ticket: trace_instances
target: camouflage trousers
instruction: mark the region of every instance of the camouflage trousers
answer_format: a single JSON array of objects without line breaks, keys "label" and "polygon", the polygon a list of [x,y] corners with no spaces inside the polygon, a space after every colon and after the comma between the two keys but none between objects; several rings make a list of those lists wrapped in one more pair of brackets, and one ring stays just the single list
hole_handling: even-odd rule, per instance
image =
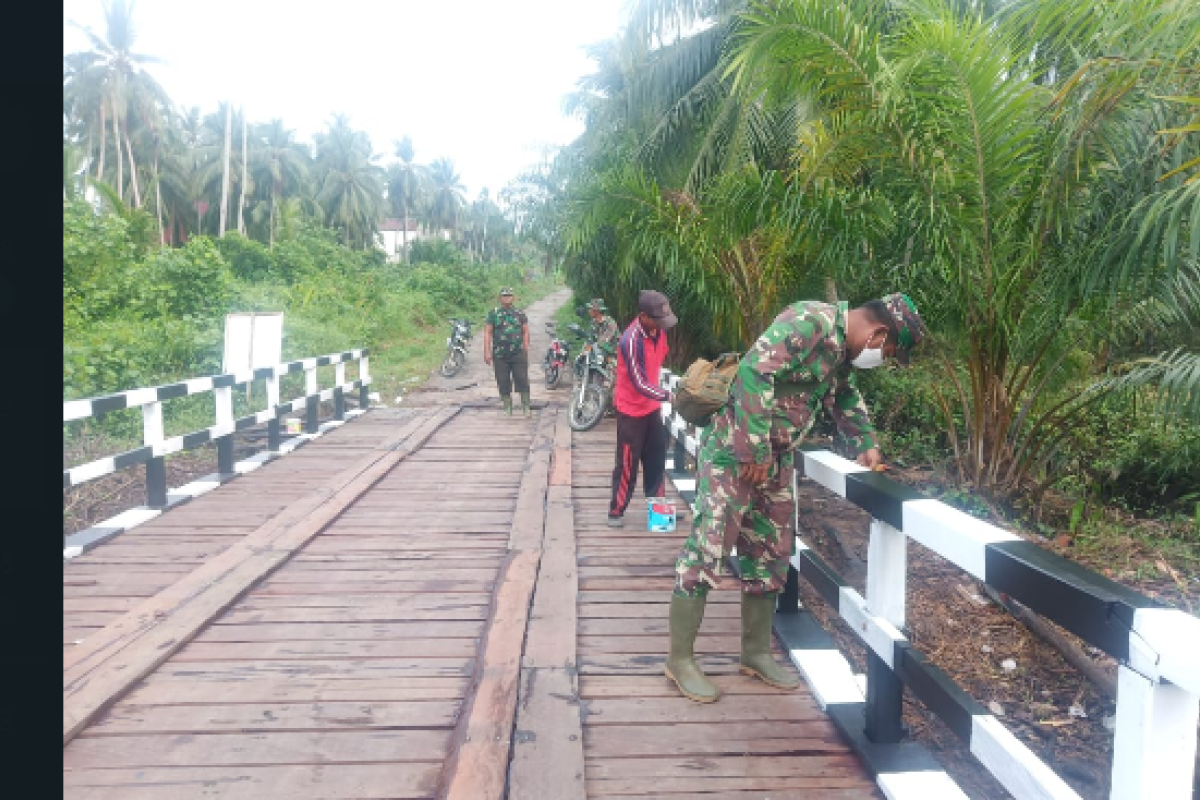
[{"label": "camouflage trousers", "polygon": [[784,587],[794,546],[794,497],[792,488],[793,472],[791,453],[778,454],[771,463],[766,482],[756,487],[739,479],[733,452],[726,442],[728,428],[718,417],[706,433],[698,460],[696,511],[691,532],[676,562],[675,594],[692,597],[706,596],[709,588],[720,584],[726,557],[735,544],[742,591],[749,594],[779,593]]}]

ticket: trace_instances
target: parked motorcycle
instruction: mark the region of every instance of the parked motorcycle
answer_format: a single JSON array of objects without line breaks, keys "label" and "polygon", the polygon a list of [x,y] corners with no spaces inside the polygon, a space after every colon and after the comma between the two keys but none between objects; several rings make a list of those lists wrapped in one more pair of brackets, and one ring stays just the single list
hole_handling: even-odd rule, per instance
[{"label": "parked motorcycle", "polygon": [[604,354],[597,345],[596,338],[576,324],[567,326],[577,338],[585,341],[573,364],[574,386],[568,412],[568,425],[574,430],[586,432],[598,424],[611,404],[614,377],[612,367],[608,364]]},{"label": "parked motorcycle", "polygon": [[543,361],[543,368],[545,375],[545,381],[547,388],[552,389],[556,387],[562,375],[565,371],[570,355],[570,344],[557,336],[555,323],[549,322],[544,325],[551,340]]},{"label": "parked motorcycle", "polygon": [[472,336],[470,321],[466,319],[450,318],[451,333],[446,342],[446,354],[439,371],[443,377],[452,377],[458,373],[465,364],[468,344]]}]

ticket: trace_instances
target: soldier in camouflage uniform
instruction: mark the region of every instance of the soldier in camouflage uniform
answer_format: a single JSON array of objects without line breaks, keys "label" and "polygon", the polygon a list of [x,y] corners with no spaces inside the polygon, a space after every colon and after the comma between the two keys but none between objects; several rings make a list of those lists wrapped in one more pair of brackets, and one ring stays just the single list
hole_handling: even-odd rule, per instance
[{"label": "soldier in camouflage uniform", "polygon": [[596,338],[598,348],[604,355],[607,363],[614,357],[621,332],[618,325],[612,317],[607,314],[607,309],[602,299],[596,297],[587,304],[587,310],[592,322],[590,329],[591,334]]},{"label": "soldier in camouflage uniform", "polygon": [[523,412],[526,417],[532,416],[528,375],[529,330],[527,317],[523,311],[514,307],[514,296],[511,288],[503,288],[499,294],[500,306],[489,312],[485,321],[484,352],[485,363],[492,364],[503,406],[503,414],[512,415],[512,403],[511,394],[514,383],[521,398]]},{"label": "soldier in camouflage uniform", "polygon": [[722,561],[736,543],[742,593],[742,648],[740,670],[779,688],[794,689],[799,683],[775,663],[770,651],[771,625],[778,592],[783,588],[794,546],[792,475],[792,451],[803,441],[821,407],[828,411],[840,431],[858,451],[858,464],[874,469],[881,461],[875,430],[852,376],[851,367],[872,368],[895,356],[904,365],[925,330],[913,302],[899,292],[848,311],[845,303],[796,302],[783,310],[743,357],[731,388],[730,402],[717,414],[703,436],[698,463],[696,510],[693,528],[676,563],[677,579],[670,610],[671,650],[664,669],[685,696],[699,702],[714,702],[720,695],[695,661],[691,648],[703,618],[707,591],[721,583]]}]

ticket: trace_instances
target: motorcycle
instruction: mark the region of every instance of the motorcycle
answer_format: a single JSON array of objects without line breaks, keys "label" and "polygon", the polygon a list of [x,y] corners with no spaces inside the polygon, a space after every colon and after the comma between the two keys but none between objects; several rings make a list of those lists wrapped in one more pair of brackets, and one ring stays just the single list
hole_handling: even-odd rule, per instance
[{"label": "motorcycle", "polygon": [[568,425],[575,431],[587,431],[598,424],[611,404],[614,377],[613,370],[604,354],[597,345],[596,338],[582,329],[579,325],[573,324],[567,326],[578,339],[586,340],[573,363],[574,385],[571,402],[568,408]]},{"label": "motorcycle", "polygon": [[446,354],[439,371],[443,377],[452,377],[458,373],[466,362],[467,345],[472,336],[470,321],[466,319],[450,318],[451,334],[446,341]]},{"label": "motorcycle", "polygon": [[551,340],[543,361],[543,368],[545,375],[545,381],[547,388],[552,389],[556,387],[569,359],[570,351],[570,344],[557,336],[555,323],[550,322],[545,325],[547,333],[551,336]]}]

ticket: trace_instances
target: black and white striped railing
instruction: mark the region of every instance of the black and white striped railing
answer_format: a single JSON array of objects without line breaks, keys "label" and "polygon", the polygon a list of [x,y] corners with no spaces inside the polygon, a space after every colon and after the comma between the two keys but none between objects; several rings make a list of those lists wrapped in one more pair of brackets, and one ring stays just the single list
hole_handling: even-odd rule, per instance
[{"label": "black and white striped railing", "polygon": [[[369,362],[367,349],[356,350],[294,361],[250,371],[197,378],[156,387],[137,389],[101,397],[63,402],[63,424],[118,410],[141,408],[143,420],[143,446],[128,451],[63,470],[64,490],[141,463],[146,463],[147,505],[70,538],[78,540],[76,547],[85,549],[114,534],[141,522],[173,504],[199,494],[292,448],[282,442],[279,419],[298,411],[306,412],[302,442],[319,434],[322,429],[317,417],[320,402],[334,401],[334,425],[365,412],[368,406]],[[215,424],[201,430],[168,438],[164,435],[163,408],[164,401],[212,391],[215,403]],[[166,483],[165,456],[213,442],[217,447],[218,472],[208,480],[202,480],[169,494]],[[234,463],[232,433],[265,423],[268,428],[268,451],[244,466]],[[264,380],[268,408],[239,418],[233,416],[233,386]],[[280,380],[285,374],[305,373],[305,395],[285,402],[280,402]],[[318,367],[334,366],[334,386],[320,390],[318,383]],[[344,401],[345,393],[359,390],[358,409],[346,411]],[[346,363],[357,361],[358,379],[346,381]]]},{"label": "black and white striped railing", "polygon": [[[887,797],[963,797],[925,752],[902,739],[901,702],[904,685],[952,729],[1015,798],[1078,798],[1077,793],[905,638],[907,539],[912,538],[998,591],[1007,594],[1120,661],[1111,797],[1168,800],[1191,798],[1200,708],[1200,619],[1176,609],[1163,608],[1150,599],[1021,538],[905,487],[830,451],[797,451],[795,471],[872,513],[866,599],[846,583],[798,538],[787,589],[781,597],[776,629],[817,698],[856,745]],[[807,615],[798,615],[798,578],[805,578],[867,645],[866,689],[824,631]],[[665,425],[675,442],[674,476],[681,473],[684,455],[698,456],[700,432],[688,436],[686,424],[664,405]],[[663,384],[674,389],[679,378],[666,373]]]}]

